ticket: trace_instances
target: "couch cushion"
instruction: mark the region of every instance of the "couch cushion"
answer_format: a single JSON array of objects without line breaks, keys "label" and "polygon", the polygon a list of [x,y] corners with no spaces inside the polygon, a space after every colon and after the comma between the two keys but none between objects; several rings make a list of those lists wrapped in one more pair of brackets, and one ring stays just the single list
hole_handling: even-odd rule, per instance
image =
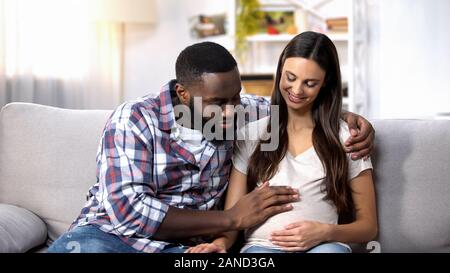
[{"label": "couch cushion", "polygon": [[376,130],[376,150],[373,159],[379,221],[379,241],[382,252],[450,252],[450,120],[376,120],[372,122]]},{"label": "couch cushion", "polygon": [[102,130],[111,111],[95,110],[71,110],[26,103],[11,103],[3,108],[0,117],[0,203],[6,203],[16,205],[27,209],[33,212],[43,219],[47,225],[50,239],[54,240],[62,233],[77,216],[86,200],[85,196],[90,186],[94,185],[96,168],[95,157]]},{"label": "couch cushion", "polygon": [[0,204],[0,253],[21,253],[43,244],[47,238],[47,229],[45,223],[37,216],[28,210],[15,206],[4,204]]}]

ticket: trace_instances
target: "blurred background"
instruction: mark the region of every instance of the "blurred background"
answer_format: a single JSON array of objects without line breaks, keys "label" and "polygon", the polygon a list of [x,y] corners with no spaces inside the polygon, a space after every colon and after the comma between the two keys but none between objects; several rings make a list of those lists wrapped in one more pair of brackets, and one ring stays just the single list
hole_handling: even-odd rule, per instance
[{"label": "blurred background", "polygon": [[270,97],[278,57],[288,41],[297,34],[307,30],[323,32],[331,38],[338,49],[345,90],[344,108],[372,118],[450,118],[450,1],[446,0],[195,0],[0,0],[0,107],[14,101],[29,102],[75,109],[112,109],[124,101],[149,94],[158,95],[161,86],[175,77],[175,60],[180,51],[190,44],[203,41],[212,41],[222,44],[237,58],[245,92]]}]

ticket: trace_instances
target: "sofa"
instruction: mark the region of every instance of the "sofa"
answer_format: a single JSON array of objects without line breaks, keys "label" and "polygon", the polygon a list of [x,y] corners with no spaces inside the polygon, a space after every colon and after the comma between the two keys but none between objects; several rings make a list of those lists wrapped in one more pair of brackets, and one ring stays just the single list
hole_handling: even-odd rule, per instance
[{"label": "sofa", "polygon": [[[96,154],[103,127],[111,112],[103,110],[71,110],[26,103],[11,103],[2,108],[0,115],[0,252],[44,252],[48,246],[66,230],[79,213],[85,202],[88,188],[96,182]],[[375,171],[375,180],[379,225],[379,235],[375,240],[367,244],[353,246],[356,252],[450,252],[450,120],[372,120],[376,133],[375,151],[372,158]]]}]

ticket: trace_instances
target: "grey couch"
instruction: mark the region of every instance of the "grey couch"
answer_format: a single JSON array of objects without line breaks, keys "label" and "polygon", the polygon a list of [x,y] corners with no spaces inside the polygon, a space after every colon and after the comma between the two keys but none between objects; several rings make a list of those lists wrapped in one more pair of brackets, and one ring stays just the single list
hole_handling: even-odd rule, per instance
[{"label": "grey couch", "polygon": [[[111,111],[87,110],[70,110],[25,103],[12,103],[3,108],[0,115],[0,252],[9,252],[44,251],[47,245],[65,231],[83,206],[87,190],[95,181],[95,156],[103,127]],[[379,218],[379,235],[375,242],[365,245],[356,246],[359,252],[374,248],[383,252],[450,252],[450,120],[372,120],[373,124],[376,129],[376,149],[373,159]]]}]

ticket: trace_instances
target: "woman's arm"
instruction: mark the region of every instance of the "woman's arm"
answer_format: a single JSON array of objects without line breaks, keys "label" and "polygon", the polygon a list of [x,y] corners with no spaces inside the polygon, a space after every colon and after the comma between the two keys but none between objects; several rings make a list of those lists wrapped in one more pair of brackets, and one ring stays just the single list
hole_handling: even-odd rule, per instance
[{"label": "woman's arm", "polygon": [[[232,171],[230,175],[230,179],[226,197],[225,201],[225,205],[224,210],[229,209],[235,205],[248,191],[247,186],[247,176],[239,171],[233,167]],[[238,233],[237,231],[225,232],[221,237],[214,240],[213,243],[219,245],[225,249],[229,249],[233,245],[236,240]]]},{"label": "woman's arm", "polygon": [[[230,180],[225,202],[225,210],[229,210],[235,208],[239,200],[240,203],[244,199],[248,199],[249,195],[247,192],[247,176],[233,167],[230,177]],[[232,247],[237,237],[238,231],[230,231],[222,234],[211,243],[202,244],[189,248],[185,253],[200,253],[219,252],[223,252]],[[269,183],[267,182],[260,187],[252,191],[253,194],[256,191],[265,191],[269,188]],[[293,190],[295,191],[293,195],[291,195],[291,201],[298,201],[298,190]],[[250,207],[240,206],[237,210],[248,210]],[[254,201],[246,204],[252,206],[258,206]],[[287,205],[290,210],[293,205]],[[266,220],[268,217],[264,217]]]},{"label": "woman's arm", "polygon": [[351,181],[352,195],[356,213],[356,220],[350,224],[334,225],[329,225],[329,227],[326,238],[327,241],[337,241],[347,243],[363,243],[372,240],[377,234],[378,229],[376,209],[375,193],[372,176],[372,170],[365,170],[359,175]]}]

